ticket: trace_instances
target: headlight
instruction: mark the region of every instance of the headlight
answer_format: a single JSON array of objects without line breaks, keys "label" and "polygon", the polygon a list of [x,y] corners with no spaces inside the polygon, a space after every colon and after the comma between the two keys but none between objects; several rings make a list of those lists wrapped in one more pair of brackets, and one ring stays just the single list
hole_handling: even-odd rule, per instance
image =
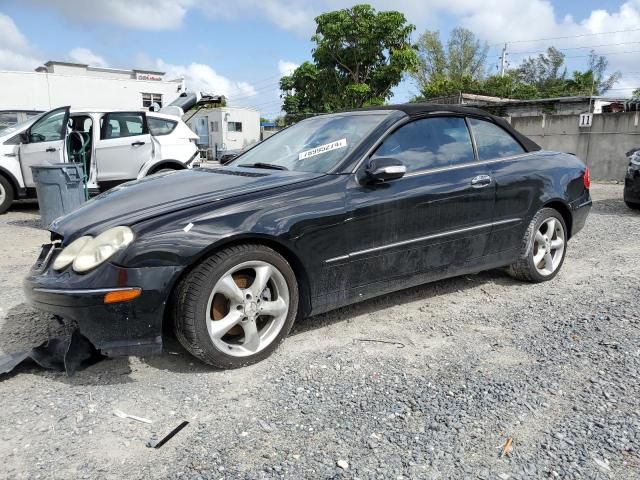
[{"label": "headlight", "polygon": [[84,245],[75,257],[73,261],[73,270],[79,273],[83,273],[88,271],[103,263],[118,251],[123,249],[133,242],[134,238],[134,233],[130,228],[123,226],[119,226],[108,230],[99,235]]},{"label": "headlight", "polygon": [[57,271],[61,271],[71,265],[78,254],[83,248],[87,243],[93,239],[91,236],[84,236],[77,239],[70,244],[60,252],[56,258],[53,264],[53,269]]}]

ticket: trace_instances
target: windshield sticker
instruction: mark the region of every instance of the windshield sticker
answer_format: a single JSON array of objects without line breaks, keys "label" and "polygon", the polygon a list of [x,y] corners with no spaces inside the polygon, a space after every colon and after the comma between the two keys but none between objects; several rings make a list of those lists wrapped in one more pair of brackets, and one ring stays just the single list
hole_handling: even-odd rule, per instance
[{"label": "windshield sticker", "polygon": [[341,148],[347,147],[347,139],[343,138],[334,142],[328,143],[303,152],[299,153],[298,160],[303,160],[323,153]]}]

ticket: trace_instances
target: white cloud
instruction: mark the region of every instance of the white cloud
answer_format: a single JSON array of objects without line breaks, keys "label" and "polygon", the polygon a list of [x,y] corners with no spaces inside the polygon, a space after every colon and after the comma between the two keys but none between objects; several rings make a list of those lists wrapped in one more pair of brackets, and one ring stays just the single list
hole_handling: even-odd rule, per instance
[{"label": "white cloud", "polygon": [[71,61],[96,67],[109,67],[108,62],[102,57],[96,54],[88,48],[76,47],[69,52],[68,56]]},{"label": "white cloud", "polygon": [[20,31],[12,19],[8,16],[0,13],[0,69],[11,70],[32,70],[42,64],[34,50],[29,44],[26,38]]},{"label": "white cloud", "polygon": [[209,65],[197,63],[192,63],[188,65],[181,65],[169,64],[158,58],[153,68],[166,72],[165,77],[169,79],[184,78],[187,86],[187,90],[195,90],[204,91],[213,94],[220,94],[230,97],[250,97],[256,95],[257,91],[250,83],[242,81],[235,81],[216,73]]},{"label": "white cloud", "polygon": [[278,70],[281,76],[284,76],[291,75],[296,68],[298,68],[299,65],[293,62],[284,60],[283,61],[282,59],[278,61]]},{"label": "white cloud", "polygon": [[170,30],[180,28],[189,7],[193,4],[195,0],[109,0],[93,1],[89,6],[87,0],[30,0],[35,3],[58,10],[68,19],[84,23],[89,22],[95,23],[100,22],[109,23],[135,29],[146,30]]},{"label": "white cloud", "polygon": [[[575,49],[582,46],[609,45],[595,48],[598,53],[607,54],[611,68],[631,72],[640,71],[634,54],[625,52],[640,50],[640,43],[631,44],[640,41],[640,31],[611,34],[600,34],[611,31],[637,29],[640,24],[640,0],[628,0],[621,5],[610,5],[614,2],[601,2],[603,7],[592,11],[582,18],[571,16],[559,17],[554,8],[561,0],[438,0],[423,1],[409,0],[368,0],[378,10],[400,10],[417,28],[414,38],[425,29],[442,29],[441,20],[447,18],[473,31],[493,46],[490,57],[493,62],[499,54],[499,42],[509,41],[510,62],[517,65],[525,56],[517,52],[542,50],[551,45],[566,49],[567,58],[588,54],[588,49]],[[210,0],[111,0],[92,3],[91,8],[86,8],[86,0],[27,0],[58,11],[68,19],[79,22],[105,22],[134,29],[161,30],[180,28],[188,11],[204,12],[212,23],[223,21],[245,22],[249,20],[265,21],[308,40],[315,30],[314,18],[322,12],[353,6],[353,0]],[[11,47],[5,42],[0,42],[0,61],[7,63],[7,50],[25,56],[13,55],[13,63],[32,65],[31,55]],[[571,68],[583,68],[586,58],[567,59]],[[574,37],[549,41],[527,42],[522,40],[570,36]],[[13,42],[19,45],[25,42],[23,37],[14,35]],[[0,39],[8,34],[0,27]]]}]

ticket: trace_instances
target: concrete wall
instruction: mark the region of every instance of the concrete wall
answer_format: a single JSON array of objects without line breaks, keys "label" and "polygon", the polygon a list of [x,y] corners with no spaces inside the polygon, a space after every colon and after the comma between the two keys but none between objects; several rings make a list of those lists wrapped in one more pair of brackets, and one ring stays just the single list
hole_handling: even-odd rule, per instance
[{"label": "concrete wall", "polygon": [[549,115],[510,118],[511,123],[517,130],[526,135],[545,149],[573,153],[580,157],[590,168],[592,180],[623,180],[628,163],[625,153],[630,150],[640,147],[640,140],[639,112],[600,114],[593,116],[593,125],[589,128],[579,128],[579,115]]},{"label": "concrete wall", "polygon": [[178,88],[181,82],[159,81],[150,81],[120,78],[105,78],[98,76],[82,76],[53,73],[0,71],[0,110],[48,110],[61,106],[70,105],[76,109],[142,109],[142,93],[151,93],[162,94],[163,105],[167,105],[179,96]]}]

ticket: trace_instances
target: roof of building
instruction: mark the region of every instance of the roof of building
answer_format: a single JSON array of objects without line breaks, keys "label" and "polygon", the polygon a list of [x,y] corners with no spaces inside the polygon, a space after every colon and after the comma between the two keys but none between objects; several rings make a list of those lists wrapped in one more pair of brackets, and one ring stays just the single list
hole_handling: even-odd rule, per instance
[{"label": "roof of building", "polygon": [[142,69],[122,69],[103,67],[98,67],[87,64],[78,63],[72,62],[56,61],[48,60],[44,65],[48,67],[58,65],[76,67],[85,68],[93,70],[109,72],[125,73],[129,74],[134,73],[142,73],[160,75],[164,75],[166,72],[152,70]]}]

